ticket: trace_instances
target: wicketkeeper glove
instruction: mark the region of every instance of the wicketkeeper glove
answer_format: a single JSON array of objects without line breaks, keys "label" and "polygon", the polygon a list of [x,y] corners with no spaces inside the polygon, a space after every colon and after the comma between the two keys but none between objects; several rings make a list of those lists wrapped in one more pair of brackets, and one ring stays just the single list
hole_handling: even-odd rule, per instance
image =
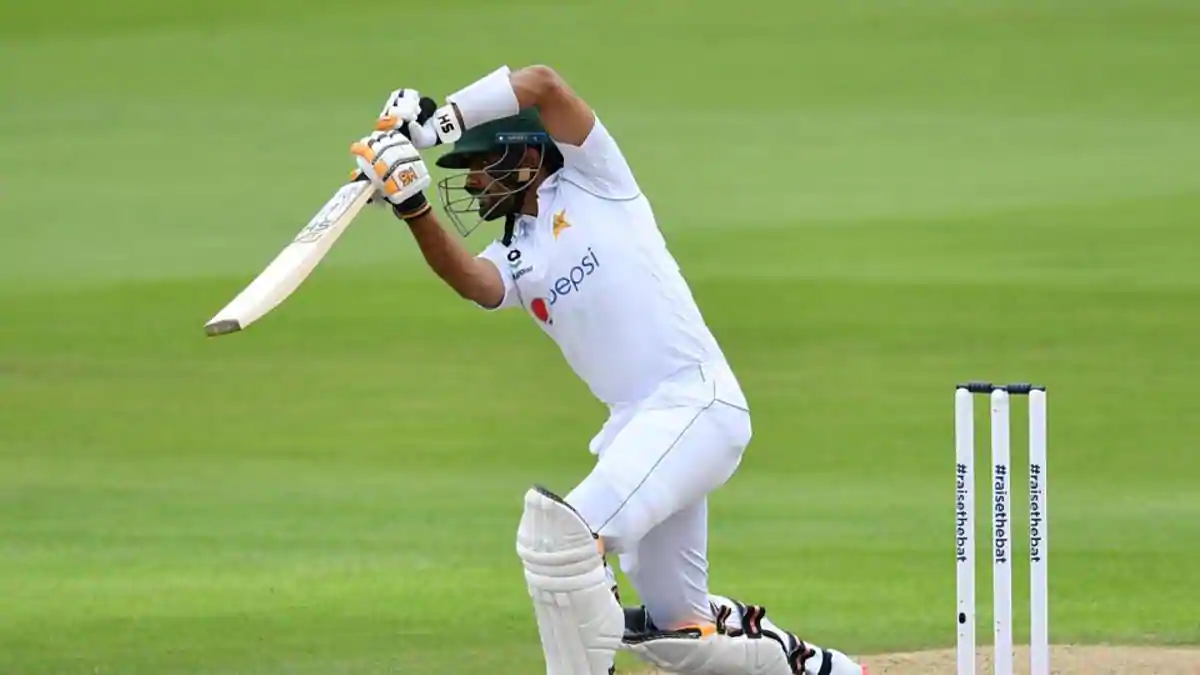
[{"label": "wicketkeeper glove", "polygon": [[370,180],[389,203],[397,216],[404,219],[414,218],[425,213],[431,208],[423,192],[431,183],[431,179],[427,168],[418,151],[410,140],[398,130],[374,132],[353,144],[350,148],[358,168],[366,178]]}]

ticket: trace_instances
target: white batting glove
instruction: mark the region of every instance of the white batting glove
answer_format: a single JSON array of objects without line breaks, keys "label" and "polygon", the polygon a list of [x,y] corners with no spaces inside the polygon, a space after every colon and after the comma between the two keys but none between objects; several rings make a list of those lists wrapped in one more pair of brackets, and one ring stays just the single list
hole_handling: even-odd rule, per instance
[{"label": "white batting glove", "polygon": [[431,183],[429,172],[420,154],[409,139],[398,130],[386,131],[376,131],[351,145],[350,149],[358,168],[375,186],[381,194],[391,205],[398,216],[406,219],[421,215],[431,208],[423,192]]},{"label": "white batting glove", "polygon": [[411,140],[417,149],[426,149],[440,144],[455,142],[461,135],[461,126],[451,106],[438,108],[434,100],[428,97],[422,97],[416,89],[398,89],[389,94],[375,127],[379,131],[398,130]]}]

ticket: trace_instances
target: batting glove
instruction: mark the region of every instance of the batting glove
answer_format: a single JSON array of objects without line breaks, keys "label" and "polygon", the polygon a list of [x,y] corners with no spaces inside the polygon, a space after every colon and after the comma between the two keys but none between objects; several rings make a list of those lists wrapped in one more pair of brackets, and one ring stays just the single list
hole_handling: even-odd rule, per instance
[{"label": "batting glove", "polygon": [[432,98],[421,96],[415,89],[397,89],[390,94],[381,112],[375,127],[377,131],[397,130],[409,138],[417,149],[425,149],[445,143],[452,143],[461,136],[461,128],[457,117],[449,105],[439,108]]},{"label": "batting glove", "polygon": [[358,168],[375,186],[392,207],[397,216],[406,219],[422,215],[431,208],[423,192],[431,183],[431,179],[427,168],[419,153],[410,140],[397,130],[387,131],[376,131],[351,145],[350,149]]}]

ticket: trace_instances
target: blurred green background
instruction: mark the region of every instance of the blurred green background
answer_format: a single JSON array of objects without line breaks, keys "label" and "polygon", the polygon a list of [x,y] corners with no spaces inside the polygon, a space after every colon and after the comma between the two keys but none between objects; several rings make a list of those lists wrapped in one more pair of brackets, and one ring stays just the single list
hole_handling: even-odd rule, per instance
[{"label": "blurred green background", "polygon": [[[365,6],[308,0],[187,2],[43,0],[0,6],[0,674],[539,672],[542,659],[513,541],[524,489],[535,480],[565,492],[591,467],[586,445],[605,413],[521,312],[487,315],[461,301],[425,268],[403,224],[376,210],[359,220],[295,297],[244,334],[209,341],[201,326],[269,261],[348,175],[350,142],[367,133],[389,90],[406,85],[439,98],[501,65],[552,64],[599,112],[622,145],[705,312],[742,380],[754,410],[756,436],[739,475],[711,501],[712,590],[760,603],[801,636],[857,654],[954,644],[952,384],[962,379],[1035,380],[1050,386],[1051,628],[1055,642],[1200,643],[1200,468],[1196,390],[1200,369],[1200,5],[1184,0],[775,1],[459,2]],[[980,565],[980,642],[989,639],[990,568]],[[1026,567],[1016,565],[1017,639],[1025,638]],[[1024,462],[1023,403],[1014,406],[1014,463]],[[476,251],[496,232],[486,228],[467,242]],[[980,458],[988,433],[980,403]],[[1015,532],[1026,523],[1017,492]]]}]

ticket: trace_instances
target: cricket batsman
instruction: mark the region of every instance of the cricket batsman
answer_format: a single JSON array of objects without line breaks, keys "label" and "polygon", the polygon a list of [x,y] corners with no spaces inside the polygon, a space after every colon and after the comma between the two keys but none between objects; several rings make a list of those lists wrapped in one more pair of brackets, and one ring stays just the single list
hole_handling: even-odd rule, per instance
[{"label": "cricket batsman", "polygon": [[[390,93],[374,131],[351,146],[360,179],[371,179],[396,216],[406,222],[430,269],[463,298],[486,310],[518,309],[557,344],[568,364],[611,413],[588,448],[598,458],[593,470],[563,497],[537,485],[527,491],[515,539],[543,646],[547,675],[611,675],[617,650],[629,651],[662,670],[689,675],[862,675],[866,670],[841,652],[817,646],[776,625],[760,606],[709,593],[707,570],[707,496],[732,477],[753,434],[747,400],[663,238],[653,212],[619,146],[591,107],[550,67],[532,66],[513,71],[504,66],[446,97],[443,106],[407,87]],[[436,164],[454,172],[436,185],[445,211],[464,238],[484,221],[503,220],[505,233],[476,255],[443,228],[424,195],[433,182],[419,151],[449,145]],[[616,557],[644,605],[622,609],[608,556]]]}]

